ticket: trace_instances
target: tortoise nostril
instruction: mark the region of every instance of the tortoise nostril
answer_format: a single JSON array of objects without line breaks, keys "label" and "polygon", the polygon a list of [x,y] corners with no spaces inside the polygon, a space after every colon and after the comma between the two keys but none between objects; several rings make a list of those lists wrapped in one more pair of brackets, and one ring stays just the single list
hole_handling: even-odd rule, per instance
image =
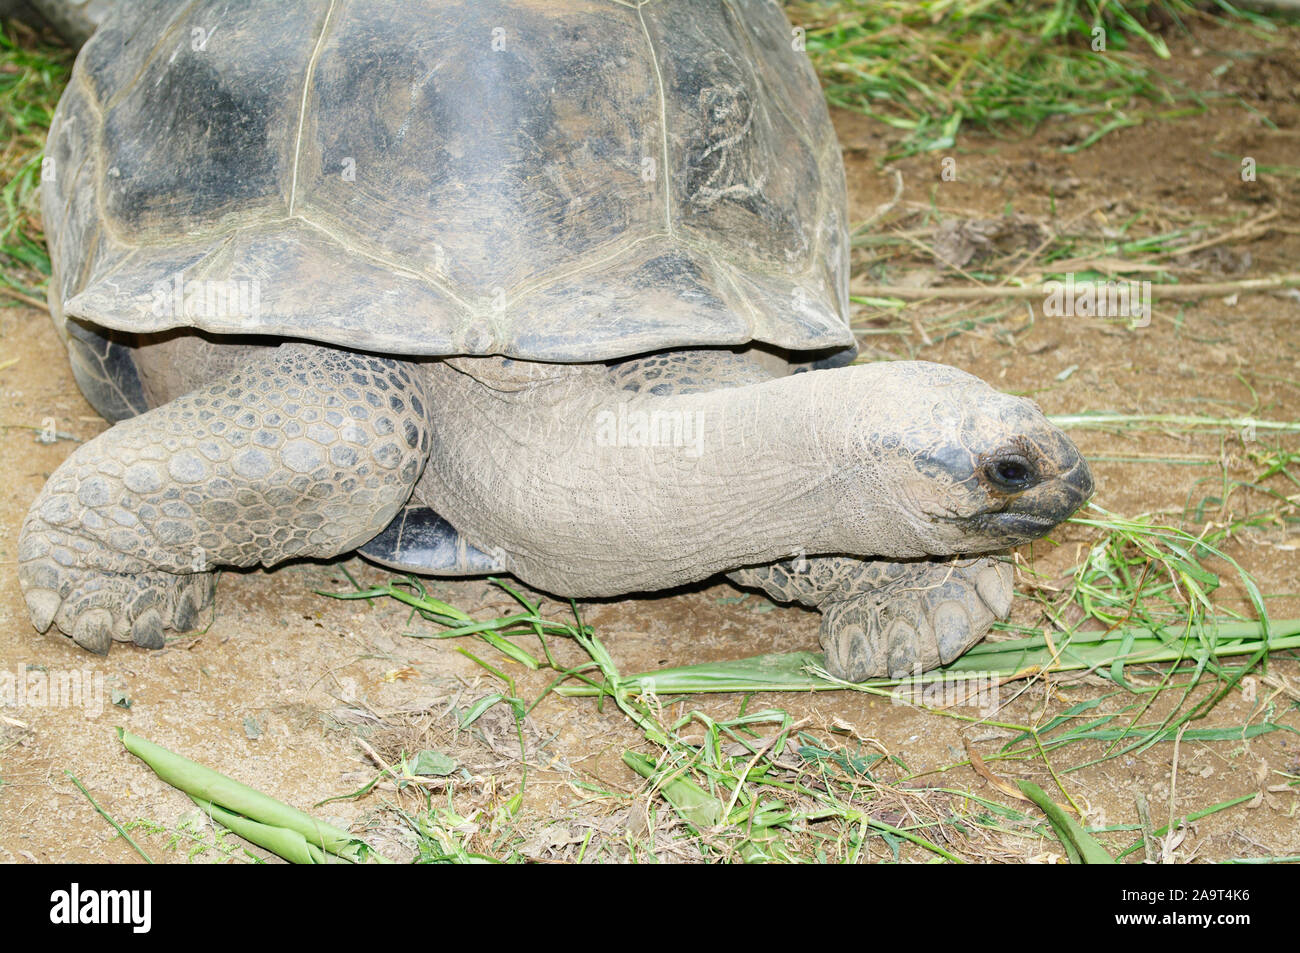
[{"label": "tortoise nostril", "polygon": [[1086,461],[1081,456],[1076,465],[1062,477],[1063,481],[1076,492],[1081,502],[1087,500],[1092,496],[1095,486],[1091,471]]}]

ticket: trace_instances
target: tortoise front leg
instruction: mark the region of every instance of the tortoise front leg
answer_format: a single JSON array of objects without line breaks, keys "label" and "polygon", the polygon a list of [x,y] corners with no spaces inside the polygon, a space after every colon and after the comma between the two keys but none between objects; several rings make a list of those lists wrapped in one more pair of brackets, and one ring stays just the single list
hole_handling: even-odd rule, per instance
[{"label": "tortoise front leg", "polygon": [[408,499],[427,458],[430,438],[427,395],[419,369],[395,360],[297,343],[266,351],[227,377],[114,427],[76,450],[50,478],[24,521],[19,544],[19,579],[34,626],[44,632],[51,624],[89,650],[105,653],[114,639],[160,648],[164,629],[186,630],[212,594],[211,569],[222,566],[268,566],[293,557],[329,557],[351,550],[382,530]]},{"label": "tortoise front leg", "polygon": [[727,576],[741,586],[761,589],[780,602],[795,602],[822,610],[821,640],[830,674],[854,683],[877,677],[901,677],[919,673],[952,661],[985,636],[994,621],[1007,618],[1013,598],[1013,571],[1007,562],[986,556],[977,558],[892,562],[846,557],[811,557],[734,571]]}]

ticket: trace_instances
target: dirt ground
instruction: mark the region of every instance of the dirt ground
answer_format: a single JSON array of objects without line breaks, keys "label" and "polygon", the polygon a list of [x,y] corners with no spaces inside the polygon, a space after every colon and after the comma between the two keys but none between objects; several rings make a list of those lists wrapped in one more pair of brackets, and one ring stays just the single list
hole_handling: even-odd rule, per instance
[{"label": "dirt ground", "polygon": [[[180,831],[195,807],[124,751],[111,730],[119,725],[303,809],[363,786],[376,771],[359,738],[382,753],[426,729],[453,747],[472,777],[458,788],[457,810],[493,805],[517,791],[518,751],[512,725],[488,717],[476,731],[452,740],[450,714],[501,685],[447,642],[408,638],[406,632],[433,630],[394,602],[339,602],[313,592],[350,589],[343,567],[365,586],[388,576],[361,559],[221,575],[214,618],[207,630],[153,653],[120,646],[103,659],[31,628],[14,573],[19,524],[40,487],[76,444],[34,439],[45,422],[83,442],[106,429],[78,392],[49,319],[35,308],[4,307],[0,320],[0,672],[89,670],[105,680],[105,707],[0,707],[0,861],[137,861],[137,857],[72,784],[70,771],[119,822],[141,819]],[[1203,28],[1193,43],[1171,34],[1172,71],[1199,90],[1236,91],[1252,109],[1225,103],[1202,115],[1120,129],[1077,154],[1060,150],[1084,134],[1075,122],[1049,123],[1024,141],[963,134],[951,182],[933,153],[893,164],[903,184],[874,163],[895,134],[853,113],[835,113],[847,165],[853,219],[866,220],[882,203],[931,209],[944,219],[988,219],[1009,211],[1049,222],[1086,221],[1117,228],[1141,210],[1144,224],[1276,214],[1252,241],[1215,246],[1194,261],[1187,280],[1222,280],[1293,271],[1300,258],[1300,33],[1265,41],[1228,30]],[[1300,296],[1292,293],[1156,303],[1150,327],[1133,330],[1101,321],[1044,317],[1036,305],[931,344],[919,333],[864,335],[866,353],[948,362],[1038,401],[1050,415],[1098,410],[1300,420]],[[1254,799],[1190,824],[1171,857],[1179,861],[1300,854],[1300,791],[1283,783],[1300,772],[1300,712],[1293,700],[1256,677],[1231,692],[1199,727],[1239,727],[1267,720],[1292,728],[1245,739],[1181,744],[1164,743],[1062,775],[1094,825],[1136,824],[1135,798],[1146,797],[1156,824],[1246,794]],[[623,750],[645,745],[636,729],[612,707],[551,695],[529,715],[530,776],[521,816],[535,818],[528,856],[565,859],[589,828],[624,841],[636,834],[638,778],[621,763]],[[1195,533],[1275,504],[1258,490],[1236,489],[1223,506],[1225,472],[1246,480],[1260,471],[1249,452],[1264,443],[1296,452],[1296,438],[1077,431],[1071,434],[1094,463],[1098,504],[1114,514],[1157,513]],[[583,613],[625,672],[775,651],[817,650],[818,616],[718,584],[659,597],[586,604]],[[757,696],[749,707],[780,706],[815,728],[866,739],[904,760],[920,781],[1005,802],[1007,798],[965,764],[965,745],[989,755],[1011,736],[1006,730],[958,721],[853,693]],[[1300,618],[1300,532],[1292,505],[1282,518],[1235,534],[1227,551],[1256,577],[1274,618]],[[1035,682],[998,716],[1005,721],[1038,723],[1115,687],[1093,679]],[[1085,527],[1069,526],[1020,554],[1044,579],[1058,579],[1096,538]],[[509,600],[481,581],[431,582],[431,592],[481,617],[502,613]],[[327,804],[316,813],[362,830],[399,796],[383,785],[364,798]],[[998,837],[998,855],[1008,860],[1052,859],[1060,845],[1027,831]],[[1052,785],[1042,761],[996,761],[998,776]],[[167,835],[137,833],[156,860],[186,861],[186,845],[167,851]],[[672,704],[734,715],[742,699],[717,695]],[[396,827],[380,825],[371,835],[383,851],[410,856]],[[1268,677],[1300,686],[1300,664],[1285,659],[1271,664]],[[514,668],[524,698],[540,695],[548,677]],[[912,281],[937,281],[940,267],[918,252]],[[1063,757],[1077,765],[1103,754],[1103,745],[1080,745]],[[1019,599],[1013,617],[1035,625],[1043,620],[1035,602]],[[866,332],[890,326],[869,308],[854,317]],[[1258,181],[1244,184],[1238,171],[1243,155],[1258,161]],[[898,270],[858,276],[858,283],[909,280]],[[917,307],[918,323],[955,307],[941,302]],[[1263,485],[1293,499],[1297,488],[1278,475]],[[1242,593],[1230,584],[1220,601],[1241,607]],[[545,611],[562,619],[568,607],[550,598]],[[931,855],[905,848],[903,859],[928,860]],[[1128,834],[1102,838],[1112,846],[1130,843]],[[1132,703],[1123,693],[1097,709]]]}]

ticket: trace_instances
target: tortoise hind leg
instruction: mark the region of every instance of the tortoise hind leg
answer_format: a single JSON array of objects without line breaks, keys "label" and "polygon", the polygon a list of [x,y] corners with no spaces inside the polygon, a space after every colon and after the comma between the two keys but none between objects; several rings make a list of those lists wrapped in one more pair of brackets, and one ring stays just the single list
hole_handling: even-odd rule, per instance
[{"label": "tortoise hind leg", "polygon": [[261,353],[230,375],[116,426],[78,449],[59,467],[35,502],[23,525],[18,552],[20,581],[33,622],[42,632],[52,624],[85,648],[104,653],[114,639],[161,646],[164,628],[187,629],[211,591],[211,570],[220,566],[268,566],[293,557],[329,557],[351,550],[383,529],[408,499],[427,458],[430,438],[427,396],[419,369],[399,361],[304,344],[287,344]]}]

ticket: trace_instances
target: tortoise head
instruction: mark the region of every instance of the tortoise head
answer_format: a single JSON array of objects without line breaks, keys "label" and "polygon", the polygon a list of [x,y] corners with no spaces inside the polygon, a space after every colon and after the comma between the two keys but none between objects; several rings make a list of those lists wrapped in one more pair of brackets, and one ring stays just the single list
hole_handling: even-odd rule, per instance
[{"label": "tortoise head", "polygon": [[[1049,422],[1033,401],[998,392],[976,377],[947,366],[922,362],[875,364],[859,410],[849,416],[850,433],[844,445],[851,458],[839,457],[838,464],[856,474],[846,480],[859,503],[845,508],[861,514],[860,530],[873,538],[881,535],[880,505],[892,508],[893,527],[888,530],[884,555],[907,556],[966,554],[995,551],[1042,537],[1086,502],[1093,492],[1093,479],[1087,463],[1068,436]],[[848,551],[871,552],[870,542]]]}]

